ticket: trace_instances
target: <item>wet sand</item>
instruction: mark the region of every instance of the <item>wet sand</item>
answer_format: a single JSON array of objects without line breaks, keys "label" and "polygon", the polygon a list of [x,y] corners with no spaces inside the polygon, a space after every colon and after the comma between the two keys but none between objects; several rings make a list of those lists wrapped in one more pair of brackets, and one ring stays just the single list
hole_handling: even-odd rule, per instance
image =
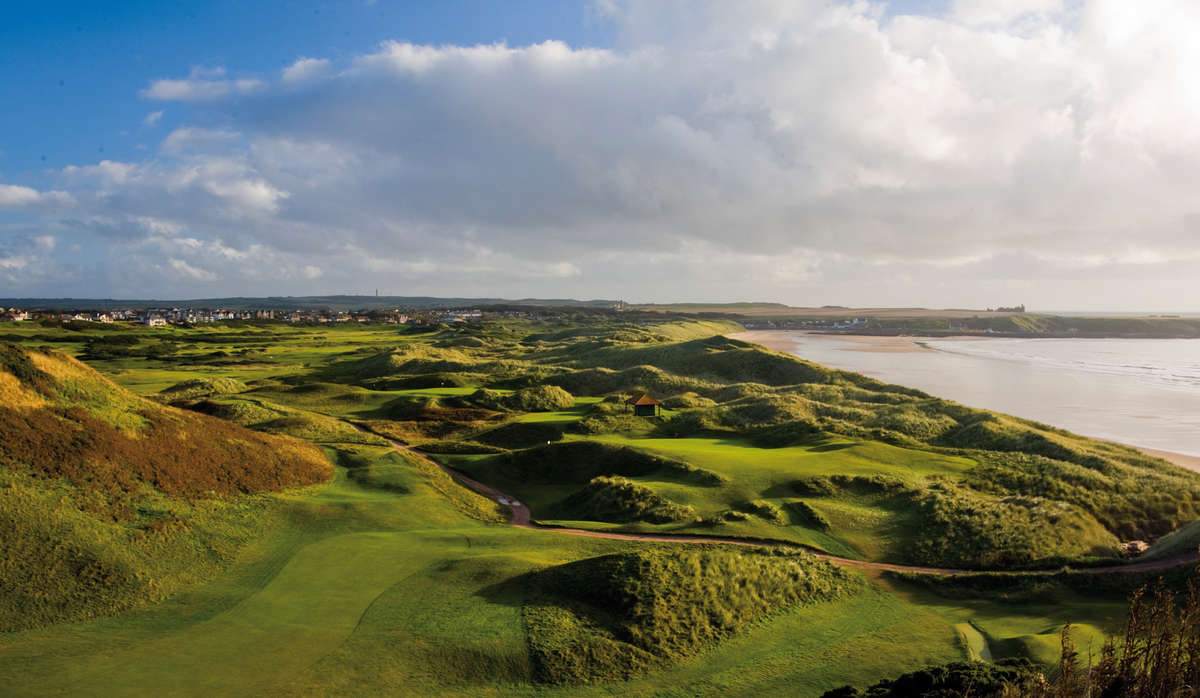
[{"label": "wet sand", "polygon": [[[841,351],[851,351],[873,353],[917,353],[934,351],[918,343],[917,338],[902,336],[829,335],[854,346],[841,347]],[[753,330],[741,333],[728,335],[732,338],[758,344],[774,351],[793,353],[794,343],[789,337],[795,330]]]}]

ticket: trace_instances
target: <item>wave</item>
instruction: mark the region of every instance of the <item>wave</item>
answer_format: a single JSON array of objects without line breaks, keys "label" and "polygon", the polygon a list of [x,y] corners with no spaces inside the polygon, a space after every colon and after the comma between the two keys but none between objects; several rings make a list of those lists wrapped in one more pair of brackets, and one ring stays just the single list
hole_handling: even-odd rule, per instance
[{"label": "wave", "polygon": [[974,340],[923,340],[922,344],[937,351],[980,359],[1018,362],[1044,368],[1132,378],[1148,383],[1190,390],[1200,387],[1200,341],[1187,339],[1111,340],[1065,339],[997,339]]}]

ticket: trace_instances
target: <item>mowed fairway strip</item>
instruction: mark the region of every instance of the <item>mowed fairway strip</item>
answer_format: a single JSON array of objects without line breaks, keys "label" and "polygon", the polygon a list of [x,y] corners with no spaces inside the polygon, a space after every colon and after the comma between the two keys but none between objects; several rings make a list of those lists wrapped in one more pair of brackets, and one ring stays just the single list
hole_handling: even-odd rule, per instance
[{"label": "mowed fairway strip", "polygon": [[130,644],[114,643],[112,651],[101,651],[60,663],[58,676],[41,676],[37,682],[10,683],[6,690],[25,695],[69,694],[78,695],[197,695],[258,695],[283,684],[336,648],[349,637],[374,598],[430,561],[432,552],[413,545],[410,536],[391,533],[356,533],[329,538],[301,549],[269,584],[231,609],[205,621]]}]

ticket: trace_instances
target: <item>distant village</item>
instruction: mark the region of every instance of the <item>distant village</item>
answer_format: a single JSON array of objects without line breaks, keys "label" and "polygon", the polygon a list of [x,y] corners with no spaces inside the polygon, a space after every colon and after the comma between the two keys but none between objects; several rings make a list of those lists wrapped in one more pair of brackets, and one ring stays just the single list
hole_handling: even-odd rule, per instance
[{"label": "distant village", "polygon": [[136,308],[102,311],[75,310],[71,311],[10,308],[0,310],[0,321],[13,322],[31,321],[113,323],[135,324],[149,327],[184,326],[233,321],[276,321],[299,324],[372,323],[428,325],[442,323],[450,324],[500,317],[538,317],[539,313],[517,310],[445,309],[428,309],[405,311],[398,309],[384,310],[338,311],[318,309],[294,310],[261,309],[245,310],[181,308]]},{"label": "distant village", "polygon": [[794,320],[742,320],[741,324],[749,330],[760,329],[803,329],[814,330],[835,329],[844,330],[865,328],[868,318],[855,317],[857,318],[831,319]]}]

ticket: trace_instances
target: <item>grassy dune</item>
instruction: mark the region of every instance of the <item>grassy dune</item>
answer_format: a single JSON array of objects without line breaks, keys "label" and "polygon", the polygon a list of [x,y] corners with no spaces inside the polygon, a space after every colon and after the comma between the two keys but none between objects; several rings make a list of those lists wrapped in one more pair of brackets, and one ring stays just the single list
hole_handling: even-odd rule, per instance
[{"label": "grassy dune", "polygon": [[183,587],[211,576],[231,561],[259,527],[271,524],[271,503],[250,495],[320,482],[332,476],[332,468],[318,448],[300,441],[255,433],[217,419],[157,405],[122,390],[76,360],[57,353],[30,352],[11,345],[0,345],[5,404],[0,409],[0,523],[6,533],[0,541],[0,582],[6,591],[0,598],[0,630],[12,630],[107,614],[158,600]]},{"label": "grassy dune", "polygon": [[[720,337],[729,324],[670,321],[642,324],[596,317],[563,317],[402,333],[385,327],[232,326],[154,331],[13,330],[28,342],[84,357],[126,392],[75,361],[46,354],[53,391],[25,367],[0,371],[0,396],[11,413],[32,414],[75,406],[107,444],[160,438],[162,422],[204,433],[188,440],[237,456],[213,490],[204,472],[162,479],[200,457],[110,462],[113,488],[73,478],[70,470],[10,459],[0,471],[0,512],[10,523],[49,522],[12,539],[85,552],[110,564],[97,576],[67,558],[55,567],[22,550],[23,566],[0,567],[7,580],[40,569],[44,580],[69,580],[60,597],[81,607],[63,606],[0,634],[0,680],[12,695],[95,694],[362,695],[814,695],[844,684],[863,686],[925,665],[988,655],[1049,662],[1063,622],[1076,623],[1081,647],[1095,644],[1120,621],[1122,591],[1071,587],[937,589],[910,581],[869,578],[766,553],[582,538],[503,526],[504,510],[454,483],[444,472],[347,423],[414,444],[519,498],[539,517],[605,530],[688,532],[789,540],[864,559],[1025,567],[1112,556],[1119,539],[1154,539],[1197,518],[1200,478],[1130,450],[1005,416],[976,410]],[[310,487],[306,471],[272,467],[293,450],[335,469],[332,482]],[[625,413],[621,398],[644,389],[667,403],[663,417],[637,420]],[[110,568],[158,585],[117,586],[119,604],[96,594]],[[1157,554],[1181,549],[1194,537],[1188,529],[1161,540]],[[248,445],[220,447],[227,433]],[[99,341],[128,331],[132,341]]]}]

